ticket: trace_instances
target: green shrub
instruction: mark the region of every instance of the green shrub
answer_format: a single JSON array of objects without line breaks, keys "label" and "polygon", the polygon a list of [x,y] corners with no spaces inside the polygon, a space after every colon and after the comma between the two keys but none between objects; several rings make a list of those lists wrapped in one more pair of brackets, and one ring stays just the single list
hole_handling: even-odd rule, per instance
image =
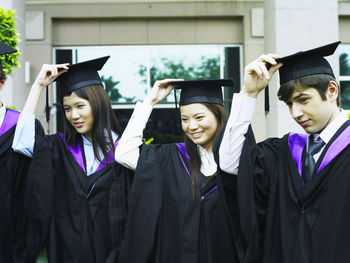
[{"label": "green shrub", "polygon": [[[17,46],[20,41],[19,37],[19,33],[16,29],[16,25],[15,12],[14,10],[5,10],[2,8],[0,8],[0,41],[5,44],[17,50],[18,50],[18,46]],[[1,62],[3,71],[7,76],[13,72],[14,68],[20,66],[19,59],[20,51],[15,53],[9,54],[1,57]]]}]

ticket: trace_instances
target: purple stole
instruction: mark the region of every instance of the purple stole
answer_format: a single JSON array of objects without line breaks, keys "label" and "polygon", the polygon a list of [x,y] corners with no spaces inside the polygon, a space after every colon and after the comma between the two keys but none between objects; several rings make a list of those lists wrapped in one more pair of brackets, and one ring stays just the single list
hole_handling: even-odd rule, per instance
[{"label": "purple stole", "polygon": [[[186,153],[186,148],[184,143],[175,143],[175,144],[178,148],[178,154],[180,158],[181,162],[189,177],[191,178],[191,175],[182,157],[183,154],[189,161],[190,159],[190,158],[187,152]],[[216,189],[219,187],[217,185],[211,189],[209,189],[211,190],[207,192],[201,197],[205,197],[207,196]]]},{"label": "purple stole", "polygon": [[7,109],[5,115],[4,120],[0,128],[0,136],[2,136],[4,134],[14,126],[15,126],[18,120],[20,113],[20,112],[9,109]]},{"label": "purple stole", "polygon": [[[59,134],[60,136],[64,142],[71,153],[73,157],[79,165],[84,172],[86,173],[86,170],[84,162],[83,153],[81,147],[79,143],[77,143],[76,147],[74,147],[71,145],[66,143],[66,142],[62,134],[60,132]],[[100,170],[107,165],[105,163],[107,162],[106,158],[104,158],[95,171],[96,172]],[[110,163],[114,161],[114,152],[112,148],[108,153],[110,158],[108,162],[109,163]],[[117,140],[114,144],[115,147],[117,147],[119,140]]]},{"label": "purple stole", "polygon": [[[350,144],[350,126],[348,126],[333,142],[327,150],[318,169],[316,175],[325,167],[338,155]],[[302,174],[302,160],[303,150],[306,144],[308,135],[304,134],[290,133],[288,138],[288,142],[293,158],[298,170],[300,177]]]}]

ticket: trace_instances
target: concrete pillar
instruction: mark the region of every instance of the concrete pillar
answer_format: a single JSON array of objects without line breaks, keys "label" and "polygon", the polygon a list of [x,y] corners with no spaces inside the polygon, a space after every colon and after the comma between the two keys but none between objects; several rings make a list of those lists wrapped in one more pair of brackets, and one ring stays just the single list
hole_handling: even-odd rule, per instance
[{"label": "concrete pillar", "polygon": [[[288,55],[301,50],[305,50],[316,47],[339,40],[338,30],[338,0],[295,0],[291,1],[281,0],[264,0],[264,15],[265,23],[264,27],[265,37],[265,53],[276,53],[282,56]],[[274,77],[269,85],[270,91],[270,112],[267,117],[266,134],[268,137],[275,136],[281,136],[290,131],[304,132],[290,116],[288,109],[285,104],[277,99],[277,92],[279,88],[279,77]],[[328,59],[331,64],[337,77],[339,72],[338,57],[337,53]]]},{"label": "concrete pillar", "polygon": [[3,90],[0,94],[6,104],[14,106],[19,109],[22,109],[26,99],[27,95],[25,80],[25,17],[25,0],[1,0],[0,6],[4,8],[5,10],[12,9],[16,11],[16,27],[20,34],[21,41],[19,44],[19,49],[21,53],[20,61],[21,67],[15,69],[13,73],[7,78],[6,84]]}]

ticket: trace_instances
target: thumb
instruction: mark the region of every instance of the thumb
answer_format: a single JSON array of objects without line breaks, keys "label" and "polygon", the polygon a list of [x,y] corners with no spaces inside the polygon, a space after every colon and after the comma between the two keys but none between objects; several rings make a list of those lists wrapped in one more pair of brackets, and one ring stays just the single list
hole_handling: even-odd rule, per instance
[{"label": "thumb", "polygon": [[273,74],[283,66],[283,63],[277,63],[277,64],[270,67],[269,72],[271,78]]}]

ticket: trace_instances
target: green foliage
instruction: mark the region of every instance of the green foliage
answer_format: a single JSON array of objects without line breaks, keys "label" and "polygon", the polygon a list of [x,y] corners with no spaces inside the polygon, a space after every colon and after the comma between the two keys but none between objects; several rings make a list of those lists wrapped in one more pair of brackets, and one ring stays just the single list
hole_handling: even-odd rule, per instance
[{"label": "green foliage", "polygon": [[[0,41],[5,44],[17,50],[18,50],[18,43],[20,42],[19,35],[18,30],[17,32],[16,27],[15,10],[5,10],[2,8],[0,8]],[[7,75],[11,74],[14,68],[20,66],[19,59],[20,52],[15,52],[17,53],[8,54],[1,57],[2,71]]]},{"label": "green foliage", "polygon": [[126,102],[133,102],[135,98],[136,97],[130,97],[132,98],[126,97],[124,97],[120,92],[117,86],[120,82],[121,81],[114,81],[111,75],[109,78],[104,78],[106,77],[102,76],[101,79],[104,84],[105,89],[109,97],[112,102],[118,102],[122,97],[125,101]]},{"label": "green foliage", "polygon": [[146,145],[150,145],[154,140],[154,138],[150,138],[147,140],[144,138],[142,139],[143,141]]},{"label": "green foliage", "polygon": [[340,74],[340,75],[344,76],[346,75],[350,75],[350,68],[348,55],[347,53],[343,53],[339,55]]},{"label": "green foliage", "polygon": [[[167,58],[161,58],[160,63],[157,63],[157,68],[153,66],[150,70],[150,83],[152,87],[156,80],[159,80],[167,78],[179,78],[187,80],[199,79],[200,78],[208,79],[219,78],[220,76],[220,61],[219,57],[206,57],[202,56],[199,64],[193,65],[185,66],[182,61],[174,61]],[[143,82],[146,83],[147,79],[147,67],[141,64],[138,72],[141,77],[143,77]]]},{"label": "green foliage", "polygon": [[16,111],[19,111],[16,107],[12,106],[6,106],[6,108]]},{"label": "green foliage", "polygon": [[[143,139],[146,144],[154,143],[157,144],[171,143],[182,142],[184,141],[184,135],[179,135],[165,134],[155,130],[145,130],[144,133],[145,138]],[[145,139],[148,138],[150,139]]]}]

